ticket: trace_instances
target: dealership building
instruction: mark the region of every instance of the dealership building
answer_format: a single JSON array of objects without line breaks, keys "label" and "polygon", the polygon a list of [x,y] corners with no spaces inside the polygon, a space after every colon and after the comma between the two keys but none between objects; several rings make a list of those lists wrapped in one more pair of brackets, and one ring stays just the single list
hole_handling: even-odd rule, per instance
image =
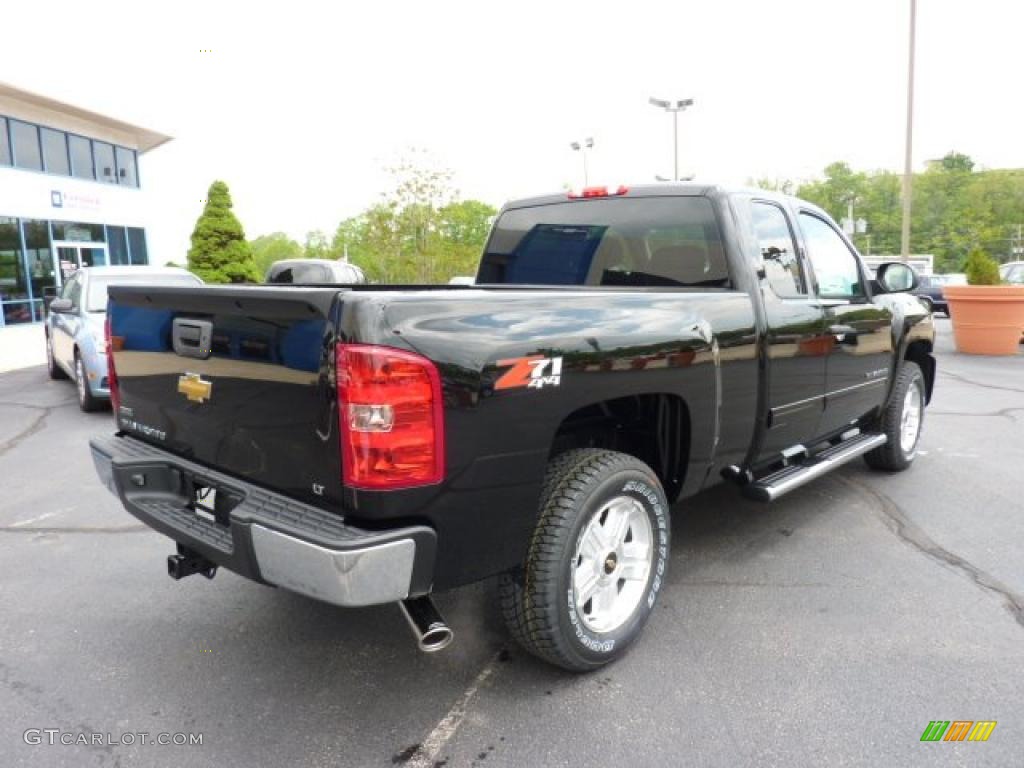
[{"label": "dealership building", "polygon": [[139,156],[170,140],[168,136],[4,84],[0,82],[0,326],[41,321],[44,296],[53,296],[70,273],[81,266],[149,264],[146,233],[148,208],[145,179],[139,178]]}]

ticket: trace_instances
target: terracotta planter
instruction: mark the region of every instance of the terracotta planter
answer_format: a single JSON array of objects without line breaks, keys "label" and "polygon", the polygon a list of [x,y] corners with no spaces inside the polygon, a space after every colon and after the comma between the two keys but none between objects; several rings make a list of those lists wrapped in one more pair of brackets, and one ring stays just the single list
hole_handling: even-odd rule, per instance
[{"label": "terracotta planter", "polygon": [[1024,286],[1000,285],[996,286],[947,286],[943,288],[943,293],[948,302],[954,331],[956,347],[961,353],[987,355],[1017,355],[1024,326]]}]

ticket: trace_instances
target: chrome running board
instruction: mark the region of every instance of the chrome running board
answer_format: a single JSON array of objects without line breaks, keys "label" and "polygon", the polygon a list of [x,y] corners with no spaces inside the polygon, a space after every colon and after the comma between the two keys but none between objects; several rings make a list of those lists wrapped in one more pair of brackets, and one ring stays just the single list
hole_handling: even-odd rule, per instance
[{"label": "chrome running board", "polygon": [[772,501],[858,457],[886,443],[888,438],[882,433],[867,433],[857,435],[828,448],[800,462],[780,469],[743,487],[744,496],[761,501]]}]

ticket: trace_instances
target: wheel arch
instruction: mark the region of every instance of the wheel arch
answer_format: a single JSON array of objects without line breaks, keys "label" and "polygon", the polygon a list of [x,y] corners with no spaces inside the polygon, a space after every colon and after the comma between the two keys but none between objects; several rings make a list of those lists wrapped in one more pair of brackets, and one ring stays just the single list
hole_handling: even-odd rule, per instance
[{"label": "wheel arch", "polygon": [[594,447],[618,451],[633,456],[647,464],[658,475],[670,503],[679,496],[686,478],[692,447],[691,412],[686,400],[678,394],[662,392],[649,392],[596,401],[576,409],[565,417],[557,427],[550,448],[549,459],[573,448]]},{"label": "wheel arch", "polygon": [[931,402],[936,372],[936,363],[933,353],[933,346],[931,342],[923,339],[918,339],[909,343],[904,354],[904,360],[916,363],[921,370],[925,381],[925,388],[926,404]]}]

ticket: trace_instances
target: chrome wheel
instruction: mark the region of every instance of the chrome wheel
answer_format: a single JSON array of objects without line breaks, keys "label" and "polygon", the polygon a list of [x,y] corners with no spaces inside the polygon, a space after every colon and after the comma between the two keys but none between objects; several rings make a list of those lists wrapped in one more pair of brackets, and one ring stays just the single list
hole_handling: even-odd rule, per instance
[{"label": "chrome wheel", "polygon": [[923,404],[923,399],[920,384],[915,382],[909,387],[904,400],[901,418],[900,435],[900,446],[905,455],[911,456],[916,449],[921,427]]},{"label": "chrome wheel", "polygon": [[578,614],[586,627],[594,632],[609,632],[618,628],[630,618],[644,596],[654,554],[652,526],[644,506],[633,497],[619,496],[606,503],[583,527],[576,546],[572,572],[573,596]]}]

